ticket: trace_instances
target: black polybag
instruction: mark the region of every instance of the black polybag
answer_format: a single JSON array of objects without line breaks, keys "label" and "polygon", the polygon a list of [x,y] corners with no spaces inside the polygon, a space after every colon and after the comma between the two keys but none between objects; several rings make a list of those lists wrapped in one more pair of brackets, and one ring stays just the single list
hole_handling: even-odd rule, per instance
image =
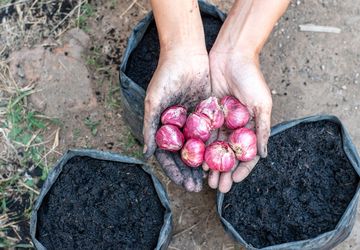
[{"label": "black polybag", "polygon": [[[123,106],[124,114],[124,119],[129,126],[133,135],[141,142],[143,142],[143,137],[142,133],[144,112],[144,107],[145,91],[139,84],[135,82],[126,75],[126,69],[128,65],[129,58],[134,49],[136,48],[143,37],[149,25],[154,19],[152,12],[150,12],[133,30],[129,38],[128,43],[121,62],[120,69],[120,80],[121,98]],[[201,12],[212,16],[218,18],[223,21],[225,20],[225,14],[221,12],[218,8],[203,1],[199,1],[199,7]]]},{"label": "black polybag", "polygon": [[[291,250],[299,249],[303,250],[312,249],[322,249],[327,250],[333,248],[347,238],[351,232],[354,224],[360,192],[360,181],[356,192],[343,215],[334,230],[321,234],[314,238],[306,240],[291,242],[260,248],[266,250],[284,250],[293,249]],[[355,146],[352,142],[349,134],[341,122],[337,117],[328,115],[319,115],[317,116],[312,116],[299,119],[282,123],[272,127],[271,136],[275,135],[299,124],[320,121],[330,121],[339,125],[341,133],[343,148],[351,164],[360,177],[360,158]],[[217,197],[217,212],[225,229],[235,240],[246,248],[252,250],[259,249],[246,242],[241,236],[241,232],[237,232],[233,226],[222,216],[222,209],[224,197],[224,193],[218,192]]]},{"label": "black polybag", "polygon": [[86,149],[80,149],[76,150],[70,150],[66,153],[63,156],[57,163],[48,176],[44,184],[43,185],[38,198],[34,206],[30,222],[30,235],[36,249],[42,250],[46,249],[36,238],[38,211],[47,194],[61,173],[63,168],[70,159],[77,156],[85,156],[100,160],[102,160],[127,163],[139,165],[144,171],[150,175],[159,198],[162,204],[165,209],[163,225],[160,232],[157,245],[155,249],[160,250],[166,249],[171,239],[172,227],[172,213],[170,207],[170,203],[166,192],[161,183],[146,164],[139,160],[125,156],[113,153]]}]

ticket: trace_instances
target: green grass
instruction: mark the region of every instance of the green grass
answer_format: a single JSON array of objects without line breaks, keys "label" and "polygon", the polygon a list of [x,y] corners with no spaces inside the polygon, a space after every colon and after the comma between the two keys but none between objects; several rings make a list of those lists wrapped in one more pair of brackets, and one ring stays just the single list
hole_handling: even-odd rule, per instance
[{"label": "green grass", "polygon": [[138,144],[135,138],[132,134],[131,132],[128,132],[125,139],[124,144],[125,142],[125,148],[126,154],[131,156],[135,158],[142,159],[144,158],[141,147]]},{"label": "green grass", "polygon": [[80,9],[80,13],[81,13],[77,19],[78,27],[82,29],[86,32],[90,31],[89,30],[87,23],[89,18],[93,16],[94,14],[94,10],[93,6],[88,3],[86,3],[82,5]]},{"label": "green grass", "polygon": [[112,109],[119,108],[121,106],[120,103],[118,95],[119,95],[120,87],[110,87],[107,95],[105,100],[106,106],[107,108]]},{"label": "green grass", "polygon": [[[30,161],[39,166],[45,169],[45,166],[42,161],[42,156],[45,150],[45,146],[43,144],[43,139],[41,135],[39,135],[39,130],[42,130],[46,128],[46,123],[49,122],[43,119],[37,118],[37,112],[26,110],[24,102],[26,97],[32,93],[31,91],[27,91],[23,92],[20,92],[16,98],[11,99],[8,106],[7,119],[7,126],[10,130],[9,135],[9,139],[17,146],[25,148],[24,153],[23,159],[23,163]],[[35,147],[30,146],[33,144],[40,145]]]},{"label": "green grass", "polygon": [[81,129],[79,128],[75,128],[73,131],[73,140],[75,141],[79,138],[81,133]]},{"label": "green grass", "polygon": [[94,67],[97,72],[102,66],[102,62],[101,64],[100,59],[102,55],[102,54],[101,50],[99,46],[94,46],[92,50],[89,53],[89,54],[86,59],[86,64],[89,66]]},{"label": "green grass", "polygon": [[[63,125],[59,119],[47,117],[29,108],[27,98],[34,92],[30,89],[18,89],[16,80],[10,76],[7,60],[0,61],[0,151],[4,148],[4,152],[0,152],[0,249],[20,249],[33,248],[28,234],[22,235],[20,230],[24,230],[24,225],[28,227],[28,221],[31,215],[31,210],[39,191],[37,187],[40,179],[45,180],[49,171],[49,165],[56,160],[54,154],[50,152],[53,148],[56,129]],[[88,24],[90,19],[95,16],[95,8],[87,2],[80,7],[80,16],[77,10],[67,17],[66,22],[42,25],[43,7],[57,1],[42,1],[22,1],[19,11],[25,14],[23,19],[27,20],[29,15],[34,23],[38,20],[39,25],[33,24],[25,35],[20,34],[19,26],[23,27],[21,20],[7,22],[8,27],[14,35],[4,34],[7,42],[6,50],[0,52],[0,57],[19,48],[25,43],[35,44],[42,39],[41,35],[45,31],[49,31],[58,25],[58,30],[64,30],[77,26],[89,32]],[[95,52],[89,60],[89,64],[95,67],[100,67],[98,60],[101,48],[95,48]],[[20,2],[19,0],[0,0],[0,7],[9,4]],[[88,123],[93,134],[96,134],[98,123],[92,121]],[[31,171],[36,165],[38,169],[35,176]],[[74,136],[80,137],[80,131],[74,131]],[[57,20],[58,12],[53,20]],[[39,12],[39,17],[34,15]],[[13,235],[19,233],[19,237]]]},{"label": "green grass", "polygon": [[116,0],[111,0],[110,5],[110,9],[115,9],[117,2]]},{"label": "green grass", "polygon": [[97,129],[98,125],[99,126],[101,122],[101,120],[96,121],[92,120],[90,120],[92,119],[88,117],[84,120],[84,125],[85,123],[86,127],[90,129],[92,135],[95,136],[96,136],[98,130]]},{"label": "green grass", "polygon": [[0,0],[0,8],[2,5],[6,5],[11,3],[11,0]]},{"label": "green grass", "polygon": [[[9,98],[6,110],[6,115],[1,119],[0,128],[6,132],[6,137],[11,145],[17,153],[16,157],[6,160],[0,160],[1,179],[0,184],[0,222],[3,224],[13,223],[17,224],[21,221],[29,221],[31,214],[32,206],[37,196],[39,191],[36,184],[40,179],[45,180],[49,172],[49,168],[45,160],[45,156],[49,150],[46,146],[47,142],[44,137],[45,132],[54,125],[57,126],[62,123],[57,119],[48,118],[40,113],[27,108],[27,97],[34,92],[31,90],[18,90]],[[17,244],[14,239],[6,236],[7,232],[16,230],[10,226],[0,227],[0,248],[32,248],[31,244]],[[30,167],[38,167],[41,172],[39,177],[32,176],[26,173]]]}]

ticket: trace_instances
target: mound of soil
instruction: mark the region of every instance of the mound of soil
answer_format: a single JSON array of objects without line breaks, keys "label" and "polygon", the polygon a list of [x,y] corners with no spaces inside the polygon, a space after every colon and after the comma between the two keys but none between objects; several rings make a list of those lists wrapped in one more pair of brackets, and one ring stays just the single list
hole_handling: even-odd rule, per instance
[{"label": "mound of soil", "polygon": [[313,238],[320,234],[334,229],[355,193],[359,181],[359,177],[343,151],[340,130],[337,124],[325,121],[298,125],[270,138],[268,148],[268,157],[260,160],[256,167],[247,179],[233,187],[229,193],[225,194],[223,205],[223,215],[247,242],[258,248],[283,243]]},{"label": "mound of soil", "polygon": [[[130,55],[126,70],[125,72],[128,77],[138,84],[146,91],[148,85],[157,66],[160,51],[160,47],[158,35],[155,22],[154,20],[148,27],[148,28],[142,39],[134,50]],[[219,19],[205,13],[201,13],[204,28],[206,47],[209,52],[216,39],[218,33],[222,25],[222,21]]]},{"label": "mound of soil", "polygon": [[37,239],[48,249],[155,249],[164,218],[165,210],[161,204],[150,176],[143,171],[139,166],[135,165],[94,159],[87,157],[74,157],[64,166],[63,171],[45,198],[38,214]]}]

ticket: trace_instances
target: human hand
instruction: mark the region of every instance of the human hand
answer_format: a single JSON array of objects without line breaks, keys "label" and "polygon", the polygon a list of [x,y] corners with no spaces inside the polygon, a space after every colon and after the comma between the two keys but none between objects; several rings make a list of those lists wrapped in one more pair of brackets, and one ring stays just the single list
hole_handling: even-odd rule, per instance
[{"label": "human hand", "polygon": [[[255,128],[257,136],[258,155],[265,158],[267,154],[267,143],[270,132],[270,120],[272,105],[271,95],[260,69],[259,64],[259,54],[272,30],[277,21],[285,11],[290,1],[279,0],[269,1],[262,1],[236,1],[228,14],[215,42],[209,56],[212,87],[213,93],[220,97],[227,95],[232,95],[239,99],[248,109],[254,120],[246,126]],[[258,161],[260,157],[257,157],[251,161],[238,163],[229,173],[210,172],[208,181],[210,187],[214,188],[218,187],[221,192],[225,193],[230,190],[233,182],[239,182],[246,178]],[[206,171],[207,167],[205,163],[203,167]]]},{"label": "human hand", "polygon": [[[243,104],[247,107],[250,114],[253,119],[247,126],[247,127],[256,129],[258,153],[260,155],[251,161],[237,163],[231,171],[226,173],[221,173],[217,171],[210,171],[208,182],[210,187],[217,188],[224,193],[228,192],[231,188],[233,182],[239,182],[246,178],[259,160],[259,156],[263,157],[267,157],[267,144],[270,133],[270,124],[272,104],[271,95],[260,69],[258,57],[256,54],[227,53],[211,51],[210,56],[210,65],[211,81],[213,94],[221,98],[226,95],[230,95],[234,96]],[[227,136],[227,131],[218,131],[218,139],[226,140]],[[205,163],[204,170],[208,169]]]},{"label": "human hand", "polygon": [[160,57],[157,68],[148,87],[145,100],[145,104],[144,127],[143,131],[145,144],[144,149],[145,157],[150,157],[154,152],[158,161],[168,177],[178,185],[183,185],[187,191],[200,191],[202,188],[203,173],[201,168],[191,168],[185,165],[180,158],[179,153],[173,153],[158,149],[155,141],[155,134],[158,128],[161,114],[166,108],[175,104],[181,104],[191,111],[199,101],[207,98],[210,94],[211,88],[209,78],[209,68],[208,55],[205,49],[201,50],[192,51],[186,48],[164,52]]}]

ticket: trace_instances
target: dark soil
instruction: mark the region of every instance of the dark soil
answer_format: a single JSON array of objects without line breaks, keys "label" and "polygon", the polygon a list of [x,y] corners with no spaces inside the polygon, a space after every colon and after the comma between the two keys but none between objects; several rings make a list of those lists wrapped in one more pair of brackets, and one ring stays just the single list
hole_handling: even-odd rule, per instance
[{"label": "dark soil", "polygon": [[320,121],[296,126],[270,138],[269,145],[269,154],[267,158],[261,159],[249,177],[242,182],[233,186],[230,192],[225,195],[223,206],[223,215],[234,227],[247,242],[258,248],[277,244],[313,238],[320,234],[334,229],[355,193],[359,181],[359,177],[348,160],[342,148],[341,136],[339,128],[335,123]]},{"label": "dark soil", "polygon": [[[153,21],[149,26],[144,36],[132,53],[129,58],[126,70],[125,72],[128,77],[138,84],[146,91],[148,85],[157,66],[160,50],[159,40],[155,22]],[[208,51],[210,50],[215,41],[222,24],[221,20],[210,15],[202,13],[202,17],[205,35],[205,39],[206,45]]]},{"label": "dark soil", "polygon": [[48,249],[155,249],[164,218],[164,209],[158,197],[150,176],[137,165],[98,160],[87,157],[74,157],[67,163],[62,172],[44,200],[38,214],[37,239]]}]

